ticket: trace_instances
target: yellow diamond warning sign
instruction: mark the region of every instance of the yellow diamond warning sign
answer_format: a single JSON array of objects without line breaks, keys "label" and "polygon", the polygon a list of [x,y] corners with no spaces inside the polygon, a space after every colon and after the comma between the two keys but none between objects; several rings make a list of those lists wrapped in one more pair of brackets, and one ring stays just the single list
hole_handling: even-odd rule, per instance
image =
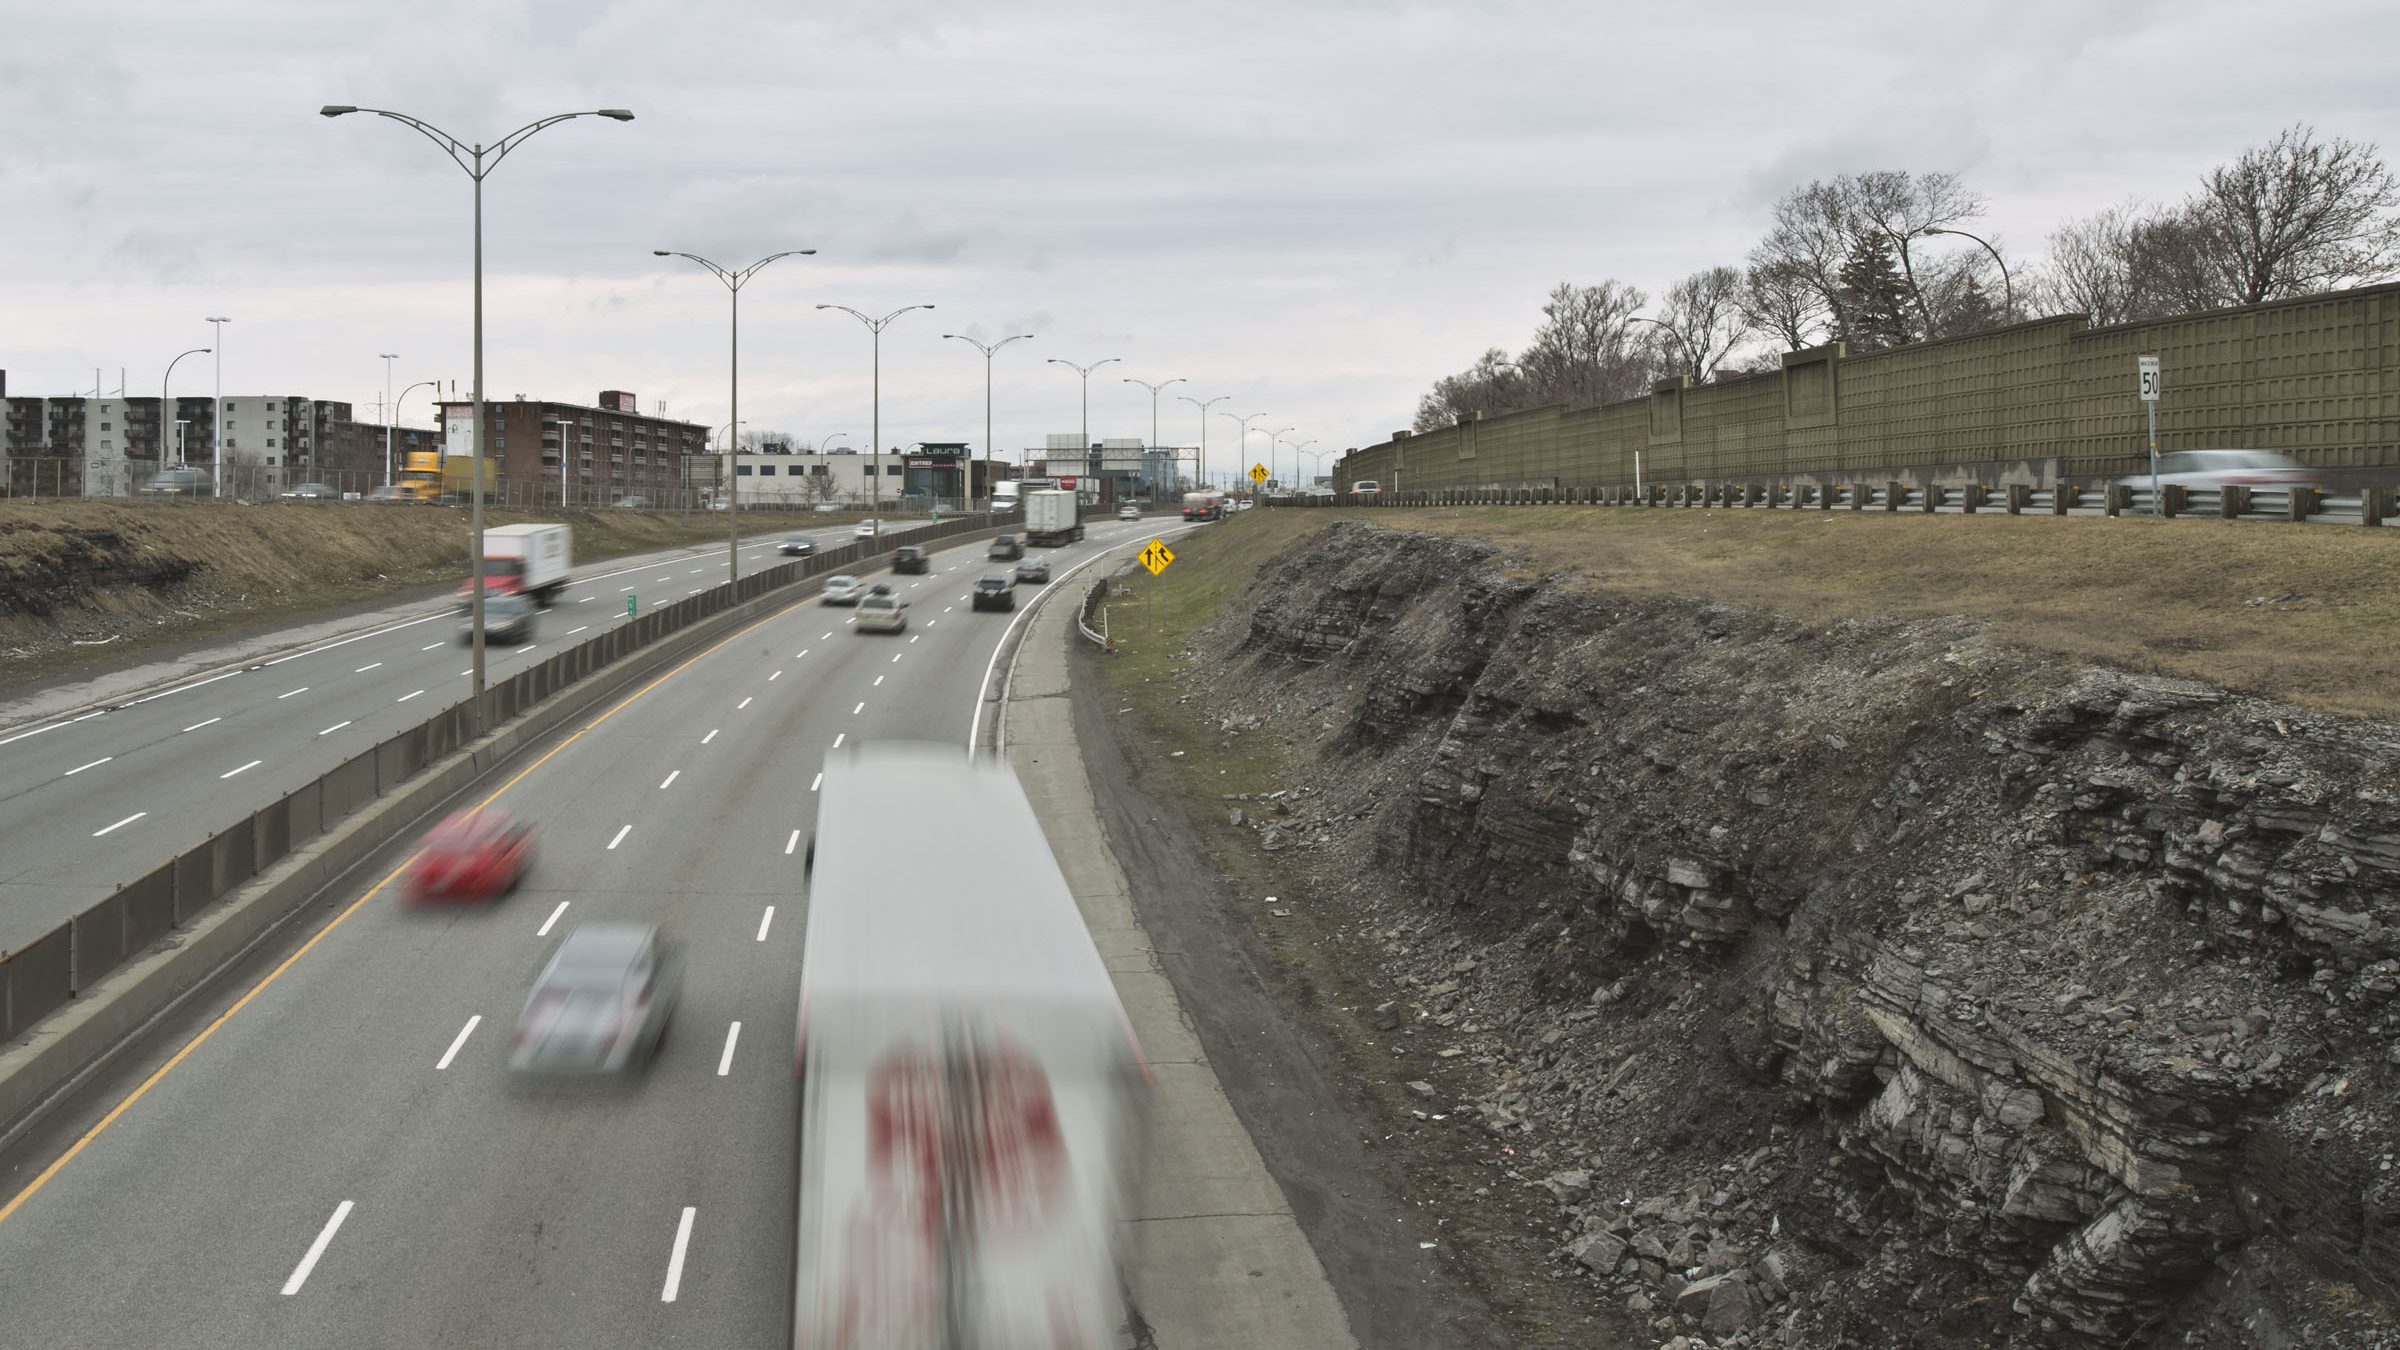
[{"label": "yellow diamond warning sign", "polygon": [[1262,465],[1255,463],[1247,475],[1255,483],[1262,483],[1269,475],[1268,470]]},{"label": "yellow diamond warning sign", "polygon": [[1161,540],[1153,539],[1138,555],[1138,559],[1155,577],[1174,561],[1175,555]]}]

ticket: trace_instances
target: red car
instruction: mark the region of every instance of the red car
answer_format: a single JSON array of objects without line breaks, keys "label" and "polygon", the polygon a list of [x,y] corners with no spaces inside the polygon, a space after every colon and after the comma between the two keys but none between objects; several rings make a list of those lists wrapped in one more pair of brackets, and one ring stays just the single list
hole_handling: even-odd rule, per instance
[{"label": "red car", "polygon": [[409,881],[410,897],[417,899],[478,899],[494,897],[514,890],[532,864],[531,828],[496,810],[470,810],[451,816],[425,837]]}]

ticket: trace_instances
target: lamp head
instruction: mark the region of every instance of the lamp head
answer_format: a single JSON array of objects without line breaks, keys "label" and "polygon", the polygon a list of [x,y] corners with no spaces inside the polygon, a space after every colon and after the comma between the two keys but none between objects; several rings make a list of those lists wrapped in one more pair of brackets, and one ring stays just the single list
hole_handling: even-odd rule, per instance
[{"label": "lamp head", "polygon": [[653,249],[653,256],[671,256],[671,252],[667,250]]},{"label": "lamp head", "polygon": [[336,117],[357,111],[359,110],[355,105],[324,105],[320,110],[320,115],[329,118]]},{"label": "lamp head", "polygon": [[620,109],[599,109],[596,114],[604,117],[622,122],[629,122],[634,120],[634,115],[630,110]]},{"label": "lamp head", "polygon": [[1918,233],[1922,235],[1945,235],[1953,232],[1943,228],[1929,225],[1921,228]]}]

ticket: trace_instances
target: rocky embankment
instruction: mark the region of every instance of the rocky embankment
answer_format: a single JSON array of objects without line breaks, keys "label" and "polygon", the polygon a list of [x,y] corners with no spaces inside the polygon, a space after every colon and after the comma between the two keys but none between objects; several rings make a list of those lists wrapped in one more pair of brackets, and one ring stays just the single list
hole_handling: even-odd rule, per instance
[{"label": "rocky embankment", "polygon": [[1508,577],[1484,548],[1344,522],[1276,558],[1186,657],[1183,702],[1221,735],[1287,737],[1310,776],[1237,815],[1341,917],[1382,998],[1374,1024],[1407,1049],[1393,1064],[1425,1121],[1505,1141],[1530,1222],[1552,1233],[1560,1270],[1645,1319],[1662,1345],[2391,1347],[2400,1330],[2400,733],[2182,682],[2061,664],[1988,644],[1969,622],[1820,622]]}]

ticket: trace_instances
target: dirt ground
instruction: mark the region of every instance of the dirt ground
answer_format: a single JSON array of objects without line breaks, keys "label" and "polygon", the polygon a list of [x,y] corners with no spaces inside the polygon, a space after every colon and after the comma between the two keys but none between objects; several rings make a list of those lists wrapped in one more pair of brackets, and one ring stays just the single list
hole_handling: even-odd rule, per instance
[{"label": "dirt ground", "polygon": [[[71,675],[89,675],[271,630],[297,617],[330,618],[438,594],[465,575],[470,516],[465,509],[286,503],[118,503],[99,501],[4,501],[0,507],[0,683],[15,687]],[[565,513],[489,511],[486,525],[562,520],[573,528],[574,561],[580,566],[651,550],[724,540],[725,517],[694,513],[577,510]],[[846,522],[847,515],[743,515],[744,533]]]}]

